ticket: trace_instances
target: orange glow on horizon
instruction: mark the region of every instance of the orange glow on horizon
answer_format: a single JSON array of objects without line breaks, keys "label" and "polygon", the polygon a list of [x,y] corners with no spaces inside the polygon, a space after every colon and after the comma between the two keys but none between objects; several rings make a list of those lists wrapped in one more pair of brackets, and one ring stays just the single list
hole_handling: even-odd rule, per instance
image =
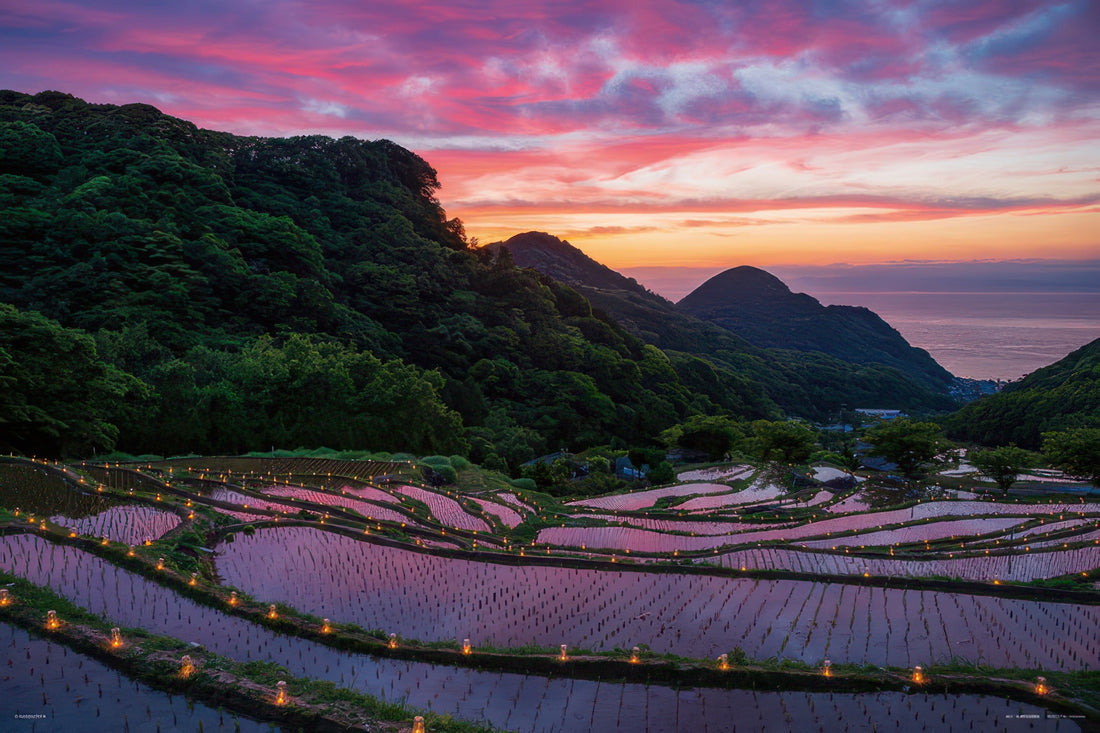
[{"label": "orange glow on horizon", "polygon": [[[904,221],[844,222],[842,216],[861,216],[866,210],[798,210],[760,212],[757,224],[716,218],[712,221],[690,220],[694,213],[612,214],[505,212],[447,212],[463,219],[469,236],[476,237],[480,245],[504,240],[525,231],[543,231],[572,243],[593,259],[611,268],[687,266],[724,268],[740,265],[825,265],[841,262],[854,265],[878,264],[907,260],[964,261],[986,259],[1024,259],[1036,256],[1036,242],[1043,242],[1042,257],[1074,260],[1095,258],[1098,246],[1094,232],[1100,231],[1100,210],[1085,208],[1066,211],[1027,211]],[[597,221],[610,222],[601,228]]]}]

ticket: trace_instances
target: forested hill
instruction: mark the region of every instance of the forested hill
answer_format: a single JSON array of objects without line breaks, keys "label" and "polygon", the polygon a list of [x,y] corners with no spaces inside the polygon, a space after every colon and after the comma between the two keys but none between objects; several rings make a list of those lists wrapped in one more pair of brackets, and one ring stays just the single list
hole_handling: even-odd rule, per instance
[{"label": "forested hill", "polygon": [[[785,349],[756,347],[730,329],[700,319],[591,258],[567,242],[541,232],[528,232],[485,247],[490,251],[507,250],[517,265],[534,268],[578,289],[600,310],[611,316],[629,332],[664,350],[676,361],[697,369],[750,378],[763,386],[769,396],[788,413],[816,419],[828,419],[844,407],[897,407],[913,412],[951,409],[955,404],[939,376],[951,377],[924,352],[912,348],[891,328],[867,310],[868,318],[878,322],[878,327],[893,334],[903,355],[913,351],[922,369],[902,370],[903,361],[885,353],[859,361],[840,358],[817,349],[800,350],[792,344]],[[834,332],[832,338],[843,340],[846,334]],[[779,280],[780,291],[790,292]],[[776,328],[792,327],[776,324]]]},{"label": "forested hill", "polygon": [[954,437],[987,445],[1003,445],[1011,443],[1030,449],[1040,449],[1043,432],[1079,428],[1100,428],[1100,339],[1097,339],[1050,365],[1034,372],[1017,382],[1010,384],[1000,393],[984,397],[967,405],[946,420],[946,430]]},{"label": "forested hill", "polygon": [[57,91],[31,95],[0,91],[0,302],[0,428],[1,447],[43,454],[73,454],[114,447],[134,453],[230,452],[302,445],[438,452],[466,451],[490,465],[515,464],[547,450],[606,442],[613,436],[635,445],[697,411],[745,418],[778,415],[775,404],[749,379],[672,358],[620,328],[573,289],[501,258],[469,250],[459,221],[449,220],[436,200],[437,174],[424,160],[390,142],[314,136],[272,140],[204,130],[145,105],[93,105]]},{"label": "forested hill", "polygon": [[856,364],[882,364],[894,367],[923,382],[945,390],[954,378],[925,351],[911,346],[899,333],[872,311],[863,307],[835,305],[825,306],[810,295],[792,292],[782,281],[764,270],[742,265],[725,271],[709,279],[677,303],[678,307],[702,319],[727,328],[757,346],[819,352]]}]

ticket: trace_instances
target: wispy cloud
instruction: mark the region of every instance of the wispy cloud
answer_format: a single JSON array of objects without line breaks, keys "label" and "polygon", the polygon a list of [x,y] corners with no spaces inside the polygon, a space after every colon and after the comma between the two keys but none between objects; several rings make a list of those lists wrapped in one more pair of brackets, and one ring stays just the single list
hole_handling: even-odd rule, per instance
[{"label": "wispy cloud", "polygon": [[[907,227],[922,222],[1026,214],[1048,218],[1056,240],[1082,251],[1098,228],[1095,211],[1080,208],[1099,191],[1095,141],[1100,131],[1100,6],[1088,0],[963,3],[902,1],[725,3],[658,0],[652,3],[416,0],[141,3],[125,0],[12,0],[0,8],[0,86],[32,92],[54,87],[99,102],[148,102],[204,126],[253,134],[319,133],[393,139],[422,153],[441,172],[443,200],[473,234],[501,230],[526,213],[582,237],[659,237],[673,248],[679,232],[719,235],[733,227],[774,228],[777,244],[800,221],[808,238],[819,224]],[[634,216],[630,222],[582,223],[574,216],[602,213]]]}]

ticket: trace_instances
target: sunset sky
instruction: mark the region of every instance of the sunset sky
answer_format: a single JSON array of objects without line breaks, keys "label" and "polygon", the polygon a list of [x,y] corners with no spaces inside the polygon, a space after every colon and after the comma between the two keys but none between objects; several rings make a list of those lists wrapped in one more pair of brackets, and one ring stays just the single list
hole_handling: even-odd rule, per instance
[{"label": "sunset sky", "polygon": [[230,0],[192,2],[9,0],[0,5],[0,87],[29,92],[55,88],[97,103],[144,102],[208,128],[263,135],[322,134],[391,139],[421,154],[440,172],[440,201],[484,243],[534,228],[562,236],[611,267],[771,265],[1039,258],[1080,259],[1100,257],[1100,2],[983,1],[744,2],[453,0],[434,2]]}]

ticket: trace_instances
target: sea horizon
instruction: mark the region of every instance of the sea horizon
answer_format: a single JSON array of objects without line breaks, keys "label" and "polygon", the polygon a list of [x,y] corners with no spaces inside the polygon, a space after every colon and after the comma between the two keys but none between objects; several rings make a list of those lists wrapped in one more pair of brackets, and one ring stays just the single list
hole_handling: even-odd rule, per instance
[{"label": "sea horizon", "polygon": [[1053,363],[1100,337],[1100,293],[992,292],[951,293],[910,291],[894,293],[866,292],[810,293],[826,305],[864,306],[872,310],[895,329],[913,346],[924,349],[943,367],[957,377],[1013,381]]},{"label": "sea horizon", "polygon": [[[804,292],[826,305],[867,306],[897,331],[913,346],[924,349],[942,366],[957,377],[1013,381],[1061,359],[1100,336],[1100,290],[1091,275],[1098,271],[1096,262],[952,263],[864,266],[778,266],[762,268],[782,279],[793,292]],[[623,274],[675,303],[722,268],[652,268],[623,268]],[[1018,279],[1028,272],[1028,281]]]}]

